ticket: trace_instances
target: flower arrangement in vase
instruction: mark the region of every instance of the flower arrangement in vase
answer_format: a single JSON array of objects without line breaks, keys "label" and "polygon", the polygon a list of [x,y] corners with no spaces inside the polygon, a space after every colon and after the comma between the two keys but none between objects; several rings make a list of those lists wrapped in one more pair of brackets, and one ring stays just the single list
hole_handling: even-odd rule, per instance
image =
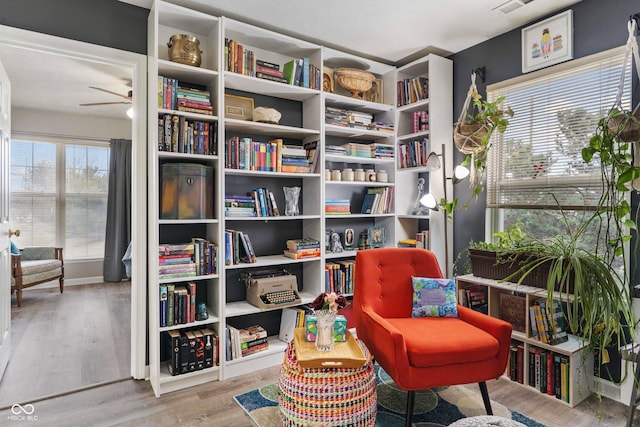
[{"label": "flower arrangement in vase", "polygon": [[329,293],[323,292],[309,305],[313,308],[316,318],[317,333],[315,342],[317,351],[329,351],[333,350],[335,342],[334,337],[334,324],[336,319],[337,311],[341,308],[343,308],[349,303],[343,295],[339,295],[334,292]]}]

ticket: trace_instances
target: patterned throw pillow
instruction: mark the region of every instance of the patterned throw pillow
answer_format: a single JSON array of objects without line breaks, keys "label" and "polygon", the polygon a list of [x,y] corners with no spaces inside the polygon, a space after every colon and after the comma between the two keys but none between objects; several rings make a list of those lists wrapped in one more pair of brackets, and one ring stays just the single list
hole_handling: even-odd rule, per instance
[{"label": "patterned throw pillow", "polygon": [[458,317],[457,309],[455,280],[451,279],[412,277],[412,284],[414,293],[413,298],[413,302],[412,317]]}]

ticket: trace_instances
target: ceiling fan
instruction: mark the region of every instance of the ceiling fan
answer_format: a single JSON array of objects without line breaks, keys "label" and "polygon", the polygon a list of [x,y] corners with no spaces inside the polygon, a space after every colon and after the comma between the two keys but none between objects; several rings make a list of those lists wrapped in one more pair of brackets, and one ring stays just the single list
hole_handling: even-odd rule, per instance
[{"label": "ceiling fan", "polygon": [[132,90],[128,90],[127,96],[116,92],[101,88],[92,86],[88,86],[90,88],[104,92],[126,99],[127,101],[100,102],[96,103],[88,103],[78,104],[81,106],[93,106],[101,105],[124,104],[132,104]]}]

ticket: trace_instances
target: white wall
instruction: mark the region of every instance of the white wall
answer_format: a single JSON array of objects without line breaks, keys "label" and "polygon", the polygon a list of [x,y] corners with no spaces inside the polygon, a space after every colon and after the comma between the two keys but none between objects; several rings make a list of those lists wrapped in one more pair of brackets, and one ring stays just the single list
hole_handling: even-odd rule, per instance
[{"label": "white wall", "polygon": [[[128,118],[116,119],[85,115],[75,115],[42,110],[22,109],[15,106],[12,110],[12,133],[16,134],[21,132],[65,136],[108,139],[115,138],[122,138],[131,139],[132,131],[132,124]],[[65,259],[65,285],[70,285],[103,282],[103,264],[102,259],[96,260],[82,260],[74,261]],[[52,282],[50,286],[57,286],[57,282]]]}]

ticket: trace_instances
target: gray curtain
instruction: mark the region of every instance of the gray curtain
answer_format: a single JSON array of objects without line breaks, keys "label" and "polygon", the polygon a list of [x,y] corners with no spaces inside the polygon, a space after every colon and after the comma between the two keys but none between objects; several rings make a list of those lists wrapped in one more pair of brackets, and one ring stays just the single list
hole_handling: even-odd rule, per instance
[{"label": "gray curtain", "polygon": [[125,267],[122,260],[131,238],[131,159],[132,141],[123,139],[110,139],[110,160],[105,243],[105,249],[103,271],[104,280],[108,282],[118,282],[127,278]]}]

